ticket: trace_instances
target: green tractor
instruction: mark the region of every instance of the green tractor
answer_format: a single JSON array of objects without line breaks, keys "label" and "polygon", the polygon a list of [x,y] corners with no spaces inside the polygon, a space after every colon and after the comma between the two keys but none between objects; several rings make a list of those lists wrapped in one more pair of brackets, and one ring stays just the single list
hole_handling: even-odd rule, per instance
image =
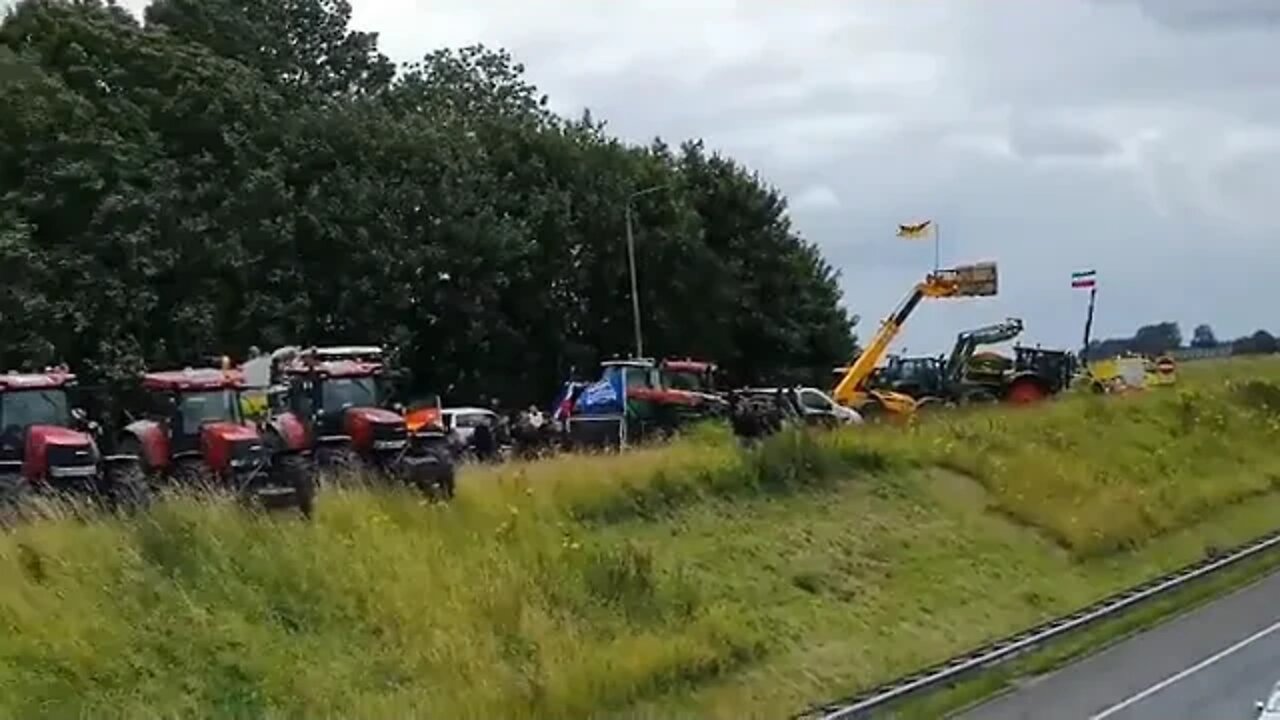
[{"label": "green tractor", "polygon": [[992,352],[976,353],[979,347],[1011,340],[1022,333],[1024,326],[1019,318],[1010,318],[1005,321],[959,333],[949,356],[891,357],[887,365],[877,370],[871,379],[872,387],[907,394],[925,406],[932,404],[957,405],[1002,402],[1017,404],[1033,403],[1060,392],[1069,385],[1074,369],[1074,356],[1066,351],[1020,346],[1015,346],[1013,359]]}]

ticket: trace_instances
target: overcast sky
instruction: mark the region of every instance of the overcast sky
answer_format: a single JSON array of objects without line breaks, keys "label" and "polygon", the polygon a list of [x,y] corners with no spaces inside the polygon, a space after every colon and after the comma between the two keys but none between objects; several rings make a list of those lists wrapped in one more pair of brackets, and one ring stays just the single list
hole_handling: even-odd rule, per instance
[{"label": "overcast sky", "polygon": [[1077,347],[1088,297],[1068,286],[1071,270],[1097,268],[1100,288],[1096,335],[1128,334],[1144,321],[1179,320],[1187,337],[1198,322],[1209,322],[1225,337],[1264,327],[1280,331],[1280,247],[1280,0],[918,0],[683,0],[353,0],[355,26],[380,33],[383,51],[404,62],[435,48],[481,42],[510,49],[560,112],[577,116],[585,106],[627,140],[701,138],[760,172],[790,197],[794,223],[840,269],[847,306],[863,317],[863,335],[933,263],[932,244],[894,239],[897,223],[933,218],[941,227],[943,264],[995,258],[1001,266],[1001,297],[923,304],[897,346],[913,352],[941,351],[959,329],[1018,315],[1027,322],[1025,341]]}]

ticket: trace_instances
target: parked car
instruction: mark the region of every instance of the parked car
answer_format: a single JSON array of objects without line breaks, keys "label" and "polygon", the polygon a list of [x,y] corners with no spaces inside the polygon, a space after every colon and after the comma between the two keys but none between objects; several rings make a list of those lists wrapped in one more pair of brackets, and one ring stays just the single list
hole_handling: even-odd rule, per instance
[{"label": "parked car", "polygon": [[835,402],[827,393],[815,387],[798,386],[783,388],[748,388],[745,392],[754,393],[774,393],[780,390],[787,391],[793,391],[802,411],[807,416],[830,416],[839,424],[862,424],[864,420],[858,412]]},{"label": "parked car", "polygon": [[450,408],[446,407],[441,411],[440,415],[444,431],[448,434],[456,435],[458,442],[463,445],[470,444],[476,428],[482,424],[489,424],[494,428],[497,424],[499,419],[497,413],[489,409],[477,407],[460,407]]}]

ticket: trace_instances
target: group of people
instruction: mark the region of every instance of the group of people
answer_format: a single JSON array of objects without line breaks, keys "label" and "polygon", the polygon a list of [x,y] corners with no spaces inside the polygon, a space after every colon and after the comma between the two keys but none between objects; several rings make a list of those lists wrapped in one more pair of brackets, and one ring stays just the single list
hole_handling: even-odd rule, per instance
[{"label": "group of people", "polygon": [[451,443],[464,452],[469,450],[479,462],[490,462],[501,460],[509,449],[523,456],[536,455],[551,446],[554,433],[554,429],[544,413],[533,404],[524,410],[508,413],[501,412],[496,398],[490,404],[493,414],[490,422],[482,422],[475,427],[466,442],[462,440],[456,429],[452,431]]}]

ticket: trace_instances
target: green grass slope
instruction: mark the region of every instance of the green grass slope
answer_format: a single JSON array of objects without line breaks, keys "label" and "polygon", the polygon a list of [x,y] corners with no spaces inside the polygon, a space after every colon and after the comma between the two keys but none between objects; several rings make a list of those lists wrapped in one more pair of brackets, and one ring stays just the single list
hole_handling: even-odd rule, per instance
[{"label": "green grass slope", "polygon": [[1270,359],[1187,366],[1180,386],[1129,397],[1076,397],[1037,410],[941,415],[908,428],[875,428],[814,437],[788,434],[746,453],[712,430],[667,447],[612,457],[569,457],[464,473],[457,502],[441,507],[395,491],[326,494],[315,522],[248,516],[230,507],[175,500],[141,518],[94,523],[49,520],[0,535],[0,717],[367,717],[372,718],[781,717],[815,700],[850,692],[1007,632],[1272,528],[1280,506],[1280,364]]}]

